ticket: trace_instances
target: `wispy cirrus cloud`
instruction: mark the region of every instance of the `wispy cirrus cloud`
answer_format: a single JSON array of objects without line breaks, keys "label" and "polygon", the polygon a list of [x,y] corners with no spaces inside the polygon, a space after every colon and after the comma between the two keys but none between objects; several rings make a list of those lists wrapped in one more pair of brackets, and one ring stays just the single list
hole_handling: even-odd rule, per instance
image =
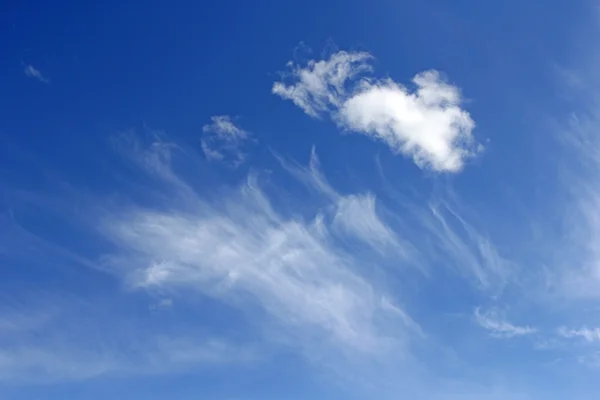
[{"label": "wispy cirrus cloud", "polygon": [[474,140],[472,133],[475,124],[469,113],[461,108],[461,94],[458,88],[444,81],[439,72],[432,70],[417,74],[413,79],[414,91],[390,79],[376,79],[371,76],[372,68],[368,61],[373,57],[366,52],[349,52],[339,51],[326,60],[312,60],[303,66],[287,63],[291,71],[287,80],[291,83],[277,82],[272,87],[273,93],[294,103],[310,116],[317,118],[327,114],[343,129],[363,134],[386,144],[394,151],[409,157],[421,168],[447,172],[457,172],[462,169],[466,160],[474,156],[484,148]]},{"label": "wispy cirrus cloud", "polygon": [[333,219],[333,227],[355,237],[371,245],[375,249],[379,249],[383,251],[386,247],[394,247],[403,252],[407,249],[402,249],[403,245],[394,231],[381,220],[376,211],[376,196],[371,193],[359,195],[351,195],[340,197],[336,205],[335,215]]},{"label": "wispy cirrus cloud", "polygon": [[417,261],[433,273],[432,268],[447,267],[459,273],[463,278],[483,292],[496,296],[500,295],[507,286],[519,283],[521,272],[518,264],[504,253],[481,219],[483,211],[469,205],[469,201],[461,197],[448,185],[438,186],[431,196],[422,196],[412,192],[399,190],[397,185],[388,179],[377,158],[376,163],[383,186],[383,194],[393,202],[391,217],[402,226],[396,230],[402,233],[405,238],[409,238]]},{"label": "wispy cirrus cloud", "polygon": [[49,84],[50,82],[40,71],[30,64],[24,67],[24,71],[25,75],[29,77],[37,80],[43,83]]},{"label": "wispy cirrus cloud", "polygon": [[311,151],[308,167],[303,166],[278,158],[282,166],[297,179],[304,184],[329,200],[333,206],[330,218],[331,225],[330,229],[342,235],[353,237],[369,245],[378,252],[384,252],[393,248],[400,254],[410,252],[410,244],[399,237],[379,216],[376,209],[376,196],[369,192],[365,193],[345,195],[341,194],[332,187],[322,172],[319,159],[314,146]]},{"label": "wispy cirrus cloud", "polygon": [[531,335],[537,332],[537,329],[527,326],[521,326],[515,325],[508,321],[506,319],[502,312],[495,309],[491,309],[483,312],[479,307],[475,309],[474,314],[475,322],[480,326],[489,332],[492,337],[501,338],[512,338],[514,337]]},{"label": "wispy cirrus cloud", "polygon": [[[170,204],[168,209],[131,206],[113,210],[99,221],[103,234],[119,247],[116,253],[108,258],[110,267],[124,278],[132,288],[153,290],[157,288],[194,290],[234,306],[263,311],[279,329],[291,329],[296,332],[304,331],[308,337],[322,337],[334,344],[362,352],[377,352],[411,333],[405,324],[408,313],[402,318],[382,305],[383,293],[360,275],[357,259],[340,245],[340,233],[333,234],[334,225],[342,225],[342,231],[362,235],[369,241],[378,234],[393,237],[368,204],[364,209],[354,209],[333,219],[323,219],[319,213],[307,220],[283,216],[275,209],[262,189],[256,176],[250,176],[244,184],[220,198],[218,204],[200,196],[186,197],[186,202],[179,207]],[[178,179],[179,185],[174,189],[190,196],[194,189]],[[169,157],[150,157],[165,161],[161,168],[152,167],[156,172],[169,170]],[[171,174],[162,173],[156,177],[173,179]],[[150,148],[165,150],[164,146]]]},{"label": "wispy cirrus cloud", "polygon": [[[555,67],[557,73],[555,83],[559,86],[566,101],[560,113],[545,117],[553,131],[551,145],[555,146],[548,153],[553,155],[544,167],[557,176],[553,192],[544,194],[554,202],[551,212],[539,217],[552,224],[547,231],[558,233],[547,238],[552,247],[547,257],[552,259],[545,261],[548,266],[547,279],[556,295],[574,302],[585,302],[598,300],[600,292],[600,193],[600,182],[598,178],[600,170],[600,141],[598,137],[598,130],[600,126],[600,100],[597,89],[599,80],[598,71],[599,61],[593,44],[585,44],[583,53],[576,51],[568,63]],[[594,25],[591,29],[594,34],[598,34],[598,27]],[[581,37],[581,43],[587,43],[587,38]]]},{"label": "wispy cirrus cloud", "polygon": [[450,261],[452,265],[466,277],[476,283],[480,288],[500,292],[508,282],[513,278],[516,271],[513,263],[502,256],[498,251],[492,240],[459,214],[451,202],[440,198],[430,202],[429,209],[419,214],[423,226],[433,239],[432,243],[436,253]]},{"label": "wispy cirrus cloud", "polygon": [[[144,338],[145,342],[136,342],[136,349],[132,350],[104,342],[88,342],[70,343],[53,340],[42,340],[29,338],[21,343],[4,346],[0,349],[0,383],[7,384],[50,383],[85,380],[90,378],[140,375],[171,374],[196,368],[238,365],[251,363],[256,357],[251,349],[218,339],[166,336],[152,339]],[[121,335],[120,340],[135,340],[140,338],[126,338]],[[66,335],[70,332],[63,330]]]},{"label": "wispy cirrus cloud", "polygon": [[244,161],[245,155],[242,151],[242,144],[250,138],[250,133],[236,125],[230,116],[224,115],[211,117],[211,123],[203,126],[202,130],[204,135],[201,141],[201,148],[206,158],[210,161],[220,161],[228,163],[235,167],[239,165]]},{"label": "wispy cirrus cloud", "polygon": [[116,311],[108,318],[101,310],[105,303],[96,304],[83,302],[77,306],[72,305],[74,298],[67,302],[63,299],[52,297],[55,306],[14,307],[8,308],[3,304],[0,315],[4,322],[0,328],[0,384],[21,384],[67,382],[102,377],[173,373],[195,368],[253,364],[258,358],[253,345],[238,344],[224,338],[210,337],[197,332],[173,329],[147,331],[141,318],[136,315],[126,317]]},{"label": "wispy cirrus cloud", "polygon": [[595,342],[600,341],[600,328],[589,328],[585,326],[581,328],[577,329],[570,329],[564,326],[562,326],[557,329],[557,334],[562,337],[567,338],[579,338],[583,339],[588,342]]},{"label": "wispy cirrus cloud", "polygon": [[582,111],[571,115],[561,130],[559,139],[568,157],[561,170],[563,196],[559,198],[562,209],[561,217],[567,235],[568,243],[563,238],[558,239],[566,245],[556,247],[560,252],[556,257],[560,264],[553,271],[558,288],[570,298],[589,299],[598,298],[600,283],[600,247],[598,243],[600,236],[600,191],[597,187],[600,183],[597,177],[600,170],[600,142],[597,137],[597,129],[600,124],[600,114]]},{"label": "wispy cirrus cloud", "polygon": [[[158,317],[176,310],[179,305],[196,306],[200,298],[242,317],[227,322],[245,336],[254,334],[269,351],[276,352],[282,346],[306,357],[308,361],[353,381],[353,387],[368,387],[386,380],[390,387],[380,393],[401,388],[413,398],[446,398],[447,393],[482,393],[476,398],[486,398],[484,389],[453,388],[428,372],[426,362],[415,357],[420,345],[437,340],[411,311],[411,297],[404,298],[403,287],[392,282],[401,268],[387,270],[388,263],[397,268],[414,263],[413,254],[423,252],[422,260],[432,269],[439,267],[428,246],[435,236],[414,213],[406,225],[393,225],[391,216],[402,220],[371,192],[342,194],[329,182],[313,150],[307,166],[279,158],[286,171],[316,194],[317,198],[293,199],[303,203],[302,212],[278,201],[293,181],[282,187],[260,175],[250,175],[246,181],[232,187],[212,187],[210,192],[198,190],[196,175],[186,175],[186,167],[203,158],[191,150],[152,135],[150,144],[129,135],[113,143],[118,152],[147,174],[131,184],[133,189],[107,201],[93,199],[83,222],[91,232],[100,234],[109,247],[96,261],[83,263],[118,278],[127,291],[150,294],[151,314]],[[71,380],[127,374],[174,373],[203,367],[244,365],[253,360],[254,348],[241,338],[221,337],[218,332],[187,332],[178,328],[169,332],[153,329],[142,334],[143,325],[132,331],[115,329],[108,336],[105,329],[82,329],[80,324],[62,324],[55,337],[75,334],[91,342],[66,343],[59,340],[25,340],[26,336],[5,350],[6,380],[31,375],[36,368],[43,371],[43,380]],[[470,250],[468,234],[457,236],[464,244],[462,258]],[[400,371],[404,378],[401,383],[391,383]],[[425,213],[428,209],[426,202],[415,205]],[[435,386],[445,388],[433,394],[428,388]],[[119,327],[112,318],[106,327]],[[54,361],[58,368],[46,373]],[[438,229],[435,235],[444,236],[446,231]],[[176,301],[162,303],[165,297]],[[55,362],[58,353],[64,357]],[[126,346],[137,343],[133,350]]]}]

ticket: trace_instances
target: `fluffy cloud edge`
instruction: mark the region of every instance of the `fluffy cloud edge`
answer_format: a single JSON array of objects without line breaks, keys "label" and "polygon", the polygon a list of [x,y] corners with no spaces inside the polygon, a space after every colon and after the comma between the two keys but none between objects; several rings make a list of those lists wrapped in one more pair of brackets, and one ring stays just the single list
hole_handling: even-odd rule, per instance
[{"label": "fluffy cloud edge", "polygon": [[460,106],[462,101],[459,89],[443,80],[441,74],[434,70],[421,72],[412,79],[416,90],[412,91],[388,78],[379,80],[370,75],[373,70],[369,62],[373,58],[369,53],[340,51],[323,60],[310,60],[303,66],[287,63],[291,71],[287,78],[290,83],[274,82],[271,92],[285,100],[290,100],[308,115],[316,119],[328,114],[340,128],[362,134],[385,143],[391,150],[411,158],[419,168],[442,172],[455,173],[462,170],[467,159],[474,157],[483,150],[483,146],[476,142],[472,133],[475,124],[469,113]]}]

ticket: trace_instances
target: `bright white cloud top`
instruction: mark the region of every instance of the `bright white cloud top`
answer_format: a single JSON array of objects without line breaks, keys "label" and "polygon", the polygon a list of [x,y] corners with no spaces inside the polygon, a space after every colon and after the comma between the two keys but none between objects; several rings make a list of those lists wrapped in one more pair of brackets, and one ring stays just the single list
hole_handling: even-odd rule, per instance
[{"label": "bright white cloud top", "polygon": [[462,98],[458,88],[444,81],[437,71],[431,70],[417,74],[413,79],[414,91],[390,79],[377,79],[371,76],[372,68],[369,62],[372,57],[367,53],[350,53],[339,51],[326,60],[317,61],[311,60],[304,67],[290,63],[289,84],[277,81],[273,86],[272,93],[291,101],[311,116],[317,118],[326,113],[342,128],[365,135],[384,142],[394,151],[411,157],[419,167],[448,172],[459,172],[467,159],[474,156],[484,148],[477,143],[472,134],[475,124],[469,113],[461,107]]}]

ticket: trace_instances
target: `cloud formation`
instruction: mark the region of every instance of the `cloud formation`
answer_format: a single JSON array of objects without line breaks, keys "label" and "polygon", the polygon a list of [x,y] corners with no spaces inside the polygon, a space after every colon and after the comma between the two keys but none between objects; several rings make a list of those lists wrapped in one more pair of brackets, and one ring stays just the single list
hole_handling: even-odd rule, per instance
[{"label": "cloud formation", "polygon": [[155,329],[149,332],[138,315],[125,317],[113,309],[108,323],[101,323],[107,319],[103,314],[105,304],[87,304],[79,299],[65,303],[64,299],[52,298],[53,306],[23,307],[8,309],[4,306],[0,309],[0,317],[3,322],[0,327],[0,384],[48,383],[83,380],[103,376],[120,376],[170,373],[205,366],[216,367],[248,364],[257,359],[252,346],[237,344],[223,338],[207,337],[187,326],[187,331],[172,327],[163,330]]},{"label": "cloud formation", "polygon": [[600,328],[591,329],[585,326],[579,329],[570,329],[564,326],[557,329],[557,334],[565,338],[581,338],[588,342],[593,342],[600,341]]},{"label": "cloud formation", "polygon": [[25,75],[31,78],[37,79],[39,81],[44,83],[49,84],[50,82],[40,71],[31,65],[28,65],[24,67],[24,71]]},{"label": "cloud formation", "polygon": [[225,115],[211,117],[211,123],[203,126],[202,130],[204,134],[201,140],[201,148],[207,160],[212,161],[222,161],[231,164],[234,168],[244,162],[245,155],[242,151],[242,144],[249,139],[250,134],[238,126],[234,124],[230,116]]},{"label": "cloud formation", "polygon": [[333,112],[342,105],[346,96],[346,86],[349,80],[364,72],[371,71],[371,66],[365,62],[373,57],[369,54],[364,52],[352,53],[341,51],[333,54],[328,60],[310,60],[304,68],[289,62],[288,66],[291,70],[291,80],[296,83],[287,85],[282,82],[275,82],[272,88],[273,93],[285,99],[291,100],[307,114],[316,118],[327,112]]},{"label": "cloud formation", "polygon": [[[372,246],[384,246],[386,238],[393,238],[393,234],[374,214],[373,198],[358,200],[350,197],[339,209],[345,212],[331,219],[318,213],[310,220],[283,216],[273,207],[266,194],[260,187],[256,176],[251,176],[240,188],[222,197],[215,203],[201,197],[186,197],[194,191],[181,180],[177,189],[186,193],[185,204],[174,208],[172,204],[167,208],[128,207],[110,212],[100,222],[104,235],[118,245],[118,251],[109,258],[111,268],[123,277],[131,287],[141,289],[192,289],[233,306],[265,313],[276,327],[304,333],[305,339],[320,337],[342,347],[360,352],[378,352],[394,342],[401,342],[411,329],[406,324],[408,313],[382,306],[382,299],[385,294],[361,276],[357,259],[338,242],[346,232],[364,239]],[[163,172],[170,169],[166,161],[160,168],[151,163],[153,169],[172,179],[172,175]],[[149,157],[153,160],[170,160],[169,157]],[[334,232],[333,225],[340,225],[341,233]],[[165,146],[151,146],[151,149],[164,150]],[[393,327],[395,337],[389,335]]]},{"label": "cloud formation", "polygon": [[331,221],[331,228],[336,233],[347,236],[353,237],[369,245],[377,251],[384,252],[390,249],[394,249],[401,253],[407,250],[408,244],[402,241],[398,236],[377,214],[376,205],[377,200],[375,195],[369,192],[365,193],[345,195],[341,194],[333,188],[321,171],[320,161],[313,146],[311,152],[309,164],[306,168],[295,163],[290,163],[279,157],[280,164],[294,177],[329,200],[333,206]]},{"label": "cloud formation", "polygon": [[474,140],[472,133],[475,124],[468,112],[461,108],[462,99],[458,88],[444,81],[437,71],[431,70],[417,74],[413,79],[414,91],[390,79],[376,79],[368,74],[373,71],[369,61],[372,55],[362,52],[354,53],[341,51],[333,54],[328,60],[310,61],[304,66],[287,63],[291,71],[287,79],[291,83],[277,82],[272,86],[272,92],[284,99],[290,100],[310,116],[317,118],[328,114],[339,127],[382,141],[394,151],[411,157],[420,168],[446,172],[459,172],[467,159],[474,156],[484,148]]},{"label": "cloud formation", "polygon": [[429,209],[418,213],[423,226],[433,239],[432,243],[436,253],[439,257],[448,261],[466,277],[475,282],[480,288],[500,292],[513,276],[515,269],[512,263],[499,254],[492,240],[461,216],[450,202],[440,199],[430,202]]},{"label": "cloud formation", "polygon": [[518,326],[508,322],[499,310],[492,309],[484,312],[483,313],[479,307],[475,309],[474,315],[476,323],[483,328],[490,332],[490,336],[498,338],[513,338],[513,337],[530,335],[536,333],[537,329],[527,326]]},{"label": "cloud formation", "polygon": [[[417,359],[417,353],[437,340],[436,332],[428,332],[412,314],[413,298],[404,294],[404,285],[395,282],[399,276],[411,278],[402,266],[418,264],[411,256],[421,251],[424,268],[437,268],[436,254],[462,267],[465,275],[475,275],[475,267],[494,252],[468,258],[474,242],[484,237],[462,219],[457,227],[445,220],[447,229],[423,221],[436,222],[425,202],[402,214],[395,214],[372,192],[341,193],[328,180],[313,149],[307,166],[278,158],[287,173],[296,179],[282,187],[260,175],[251,175],[239,185],[201,190],[196,175],[188,175],[185,166],[194,165],[202,158],[192,150],[152,135],[152,143],[146,144],[127,134],[114,142],[116,149],[147,175],[132,175],[131,192],[125,190],[120,197],[92,205],[93,213],[86,214],[85,225],[103,236],[97,243],[109,243],[96,267],[120,279],[129,291],[151,294],[150,305],[142,308],[154,318],[176,312],[179,307],[194,308],[200,300],[239,316],[226,322],[244,337],[223,337],[210,331],[198,335],[180,330],[163,333],[155,328],[142,335],[117,332],[107,338],[92,335],[93,329],[63,326],[55,332],[75,332],[92,342],[67,343],[60,341],[25,340],[5,348],[0,358],[6,360],[5,381],[34,375],[32,371],[41,370],[40,380],[78,380],[101,376],[170,373],[209,366],[246,364],[255,354],[246,337],[256,337],[267,351],[291,350],[317,366],[339,374],[345,379],[359,378],[372,384],[403,374],[403,381],[389,386],[417,394],[411,398],[446,398],[427,391],[429,380],[446,389],[445,382],[426,373],[428,360]],[[317,197],[291,199],[289,204],[277,201],[289,194],[288,187],[300,181]],[[484,277],[492,281],[496,276],[489,265],[480,265]],[[122,344],[137,343],[134,351],[121,348]],[[445,237],[455,252],[450,252],[442,245]],[[418,210],[429,217],[417,218]],[[447,230],[456,233],[449,240]],[[462,266],[465,259],[474,265]],[[405,219],[395,226],[395,219]],[[108,326],[116,327],[113,319]]]}]

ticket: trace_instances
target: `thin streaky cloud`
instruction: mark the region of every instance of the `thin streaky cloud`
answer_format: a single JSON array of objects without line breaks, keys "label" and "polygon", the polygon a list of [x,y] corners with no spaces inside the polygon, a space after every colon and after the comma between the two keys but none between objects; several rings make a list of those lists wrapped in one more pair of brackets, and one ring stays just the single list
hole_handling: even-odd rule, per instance
[{"label": "thin streaky cloud", "polygon": [[[186,200],[191,206],[172,204],[165,208],[129,207],[118,208],[103,216],[99,224],[104,235],[120,249],[108,258],[112,269],[125,280],[131,288],[143,290],[194,290],[231,305],[252,311],[262,310],[278,328],[306,333],[307,337],[322,336],[338,347],[369,353],[378,352],[408,333],[406,311],[400,316],[398,306],[394,311],[381,305],[379,298],[384,295],[360,274],[358,260],[341,246],[337,235],[332,235],[332,219],[321,219],[318,212],[309,220],[287,217],[278,212],[258,183],[257,177],[251,175],[246,182],[215,203],[198,196]],[[344,230],[368,237],[384,227],[368,207],[366,223],[351,224]],[[169,164],[170,157],[145,157],[164,164],[159,168],[153,167],[160,175],[173,176]],[[359,218],[365,222],[365,217],[354,212],[345,218]],[[164,151],[165,146],[150,146],[150,150]],[[172,186],[175,191],[184,190],[185,185]],[[388,336],[393,329],[395,338]],[[175,193],[173,198],[182,198]]]},{"label": "thin streaky cloud", "polygon": [[31,78],[37,79],[39,81],[48,84],[50,83],[49,79],[46,78],[40,71],[30,64],[24,67],[24,71],[25,75]]},{"label": "thin streaky cloud", "polygon": [[560,196],[555,199],[556,207],[561,210],[558,214],[558,220],[567,233],[553,239],[553,249],[549,280],[565,298],[582,300],[598,299],[600,292],[600,246],[598,245],[600,237],[600,195],[598,175],[600,168],[600,144],[597,133],[600,122],[600,116],[597,112],[581,111],[569,115],[562,124],[558,124],[557,140],[560,146],[559,181],[561,188]]},{"label": "thin streaky cloud", "polygon": [[562,337],[567,338],[579,338],[583,339],[588,342],[596,342],[600,341],[600,328],[589,328],[585,326],[581,328],[577,329],[570,329],[564,326],[557,328],[557,334]]},{"label": "thin streaky cloud", "polygon": [[369,192],[357,194],[343,195],[335,190],[321,171],[321,165],[314,146],[311,151],[308,167],[302,166],[296,163],[289,162],[278,156],[277,157],[281,165],[294,177],[308,187],[315,190],[319,194],[329,199],[333,206],[333,212],[331,218],[331,225],[334,233],[338,233],[344,236],[351,236],[367,244],[380,253],[384,253],[388,250],[395,249],[399,253],[406,253],[407,245],[401,241],[396,232],[382,220],[377,211],[377,199],[375,195]]},{"label": "thin streaky cloud", "polygon": [[[0,383],[52,383],[87,380],[99,377],[119,377],[137,375],[151,375],[168,374],[208,365],[212,369],[219,366],[243,365],[251,362],[257,358],[253,349],[235,345],[222,340],[185,337],[157,337],[150,341],[144,337],[145,342],[136,341],[136,352],[104,342],[96,343],[83,340],[77,344],[58,341],[43,341],[30,338],[8,346],[3,346],[0,350]],[[65,330],[54,333],[69,335],[69,331]]]},{"label": "thin streaky cloud", "polygon": [[492,239],[476,224],[463,216],[462,201],[452,198],[450,194],[438,195],[429,200],[421,199],[422,204],[412,199],[401,197],[390,187],[390,193],[397,198],[398,204],[402,206],[415,217],[417,226],[414,230],[419,239],[414,241],[414,246],[424,252],[423,257],[431,264],[441,263],[457,271],[479,289],[496,295],[502,293],[506,285],[513,281],[517,272],[515,265],[512,261],[504,257],[498,250]]},{"label": "thin streaky cloud", "polygon": [[537,329],[527,326],[521,326],[515,325],[505,319],[504,315],[500,311],[493,309],[482,311],[479,307],[475,309],[474,314],[475,321],[479,326],[488,331],[492,337],[501,338],[511,338],[521,336],[531,335],[537,332]]},{"label": "thin streaky cloud", "polygon": [[[234,342],[227,338],[203,334],[188,325],[184,329],[174,326],[148,331],[146,326],[138,315],[125,315],[103,302],[97,304],[78,297],[63,298],[54,294],[39,300],[11,306],[3,306],[0,310],[0,337],[2,341],[0,348],[0,384],[20,384],[65,382],[86,380],[99,377],[121,377],[135,375],[154,375],[180,372],[199,367],[241,366],[252,364],[259,358],[254,344]],[[107,307],[110,312],[107,320]]]}]

